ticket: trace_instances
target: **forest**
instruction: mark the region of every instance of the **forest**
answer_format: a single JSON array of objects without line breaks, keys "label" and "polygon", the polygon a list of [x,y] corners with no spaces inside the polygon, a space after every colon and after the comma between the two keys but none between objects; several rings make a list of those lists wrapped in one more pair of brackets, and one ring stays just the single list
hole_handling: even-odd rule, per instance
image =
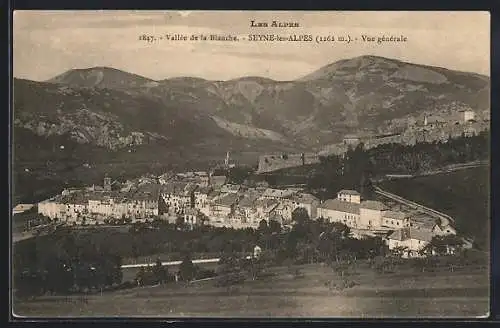
[{"label": "forest", "polygon": [[490,160],[490,131],[484,131],[476,136],[469,137],[463,136],[451,139],[447,142],[438,141],[419,143],[414,145],[390,144],[380,145],[374,148],[366,149],[362,143],[354,148],[350,148],[344,156],[333,155],[320,158],[320,164],[283,170],[264,177],[272,185],[302,183],[306,184],[308,189],[317,194],[323,199],[327,198],[341,189],[355,189],[370,196],[370,181],[378,179],[388,174],[402,174],[417,175],[449,165],[477,161]]}]

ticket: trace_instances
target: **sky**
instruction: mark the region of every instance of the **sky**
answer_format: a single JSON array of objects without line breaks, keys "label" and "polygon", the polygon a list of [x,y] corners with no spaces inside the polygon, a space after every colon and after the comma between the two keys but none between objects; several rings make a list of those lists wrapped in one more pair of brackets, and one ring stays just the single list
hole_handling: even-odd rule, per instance
[{"label": "sky", "polygon": [[[327,12],[207,11],[15,11],[13,18],[13,73],[14,77],[40,81],[47,80],[70,69],[108,66],[157,80],[181,76],[190,76],[216,80],[224,80],[246,76],[259,76],[280,80],[291,80],[299,78],[336,61],[364,55],[375,55],[420,64],[490,75],[490,16],[488,12],[389,12],[331,11]],[[338,42],[248,42],[248,34],[264,34],[268,33],[278,34],[283,36],[309,34],[314,36],[348,35],[359,40],[349,44]],[[145,34],[158,36],[168,34],[198,35],[203,34],[231,35],[240,37],[239,42],[217,41],[161,41],[150,43],[139,40],[139,36]],[[274,20],[284,22],[299,22],[300,28],[250,28],[250,20],[270,23]],[[407,42],[390,43],[360,42],[362,34],[378,38],[383,35],[406,36]]]}]

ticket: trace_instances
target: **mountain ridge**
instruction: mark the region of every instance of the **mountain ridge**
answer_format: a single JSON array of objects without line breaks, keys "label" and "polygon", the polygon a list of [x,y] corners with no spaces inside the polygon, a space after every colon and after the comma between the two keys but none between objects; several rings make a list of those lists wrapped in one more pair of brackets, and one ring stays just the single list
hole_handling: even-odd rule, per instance
[{"label": "mountain ridge", "polygon": [[[221,133],[250,139],[285,140],[308,147],[315,147],[340,141],[344,133],[388,133],[394,123],[405,119],[419,117],[426,112],[435,113],[457,100],[461,107],[483,112],[490,108],[486,95],[489,91],[489,77],[480,74],[460,72],[442,68],[410,63],[400,60],[368,55],[337,61],[324,66],[294,81],[276,81],[269,78],[250,76],[222,81],[215,81],[194,77],[179,77],[157,80],[112,68],[99,66],[86,69],[69,70],[45,82],[51,84],[76,90],[83,88],[99,94],[108,89],[117,97],[141,103],[148,102],[160,112],[168,112],[160,118],[154,115],[148,119],[159,122],[169,116],[179,115],[187,122],[195,122],[199,125],[209,124]],[[95,104],[102,110],[103,104]],[[115,109],[114,114],[123,115]],[[154,132],[162,134],[163,129]]]},{"label": "mountain ridge", "polygon": [[[135,77],[154,82],[164,82],[179,79],[190,79],[217,82],[225,82],[234,81],[242,79],[262,79],[277,83],[282,82],[284,83],[302,80],[304,76],[299,76],[295,79],[289,80],[281,80],[268,77],[253,75],[255,76],[242,76],[224,80],[216,79],[216,80],[193,76],[177,76],[160,79],[154,79],[140,74],[128,72],[122,69],[116,68],[112,66],[91,66],[93,67],[81,68],[75,68],[67,70],[51,78],[39,82],[50,82],[55,83],[63,76],[71,72],[81,72],[99,70],[109,70],[123,73],[135,76]],[[414,63],[404,60],[373,55],[361,55],[356,57],[341,59],[329,64],[324,65],[317,69],[305,75],[306,76],[323,69],[336,65],[347,62],[366,59],[383,60],[390,61],[402,64],[408,64],[428,68],[442,70],[471,75],[483,78],[490,79],[490,76],[480,73],[469,71],[462,71],[445,67],[438,66],[434,66],[427,64]],[[17,79],[31,80],[26,78],[16,78]]]},{"label": "mountain ridge", "polygon": [[178,77],[156,80],[108,67],[97,67],[67,71],[47,81],[40,82],[15,78],[13,82],[14,114],[14,138],[18,155],[15,165],[22,169],[17,174],[29,182],[34,172],[24,172],[23,168],[39,167],[36,176],[43,176],[58,159],[59,146],[70,147],[80,160],[79,165],[114,162],[113,158],[119,158],[129,164],[140,163],[147,168],[152,163],[172,164],[207,161],[214,158],[222,158],[228,149],[234,157],[242,155],[249,164],[256,163],[259,154],[267,152],[318,152],[326,148],[333,150],[346,134],[373,136],[407,132],[410,139],[420,131],[417,126],[427,116],[446,121],[449,128],[432,132],[433,138],[440,138],[443,134],[462,133],[454,115],[464,109],[475,111],[477,124],[487,125],[490,113],[489,102],[490,80],[487,76],[409,63],[377,56],[361,56],[326,65],[294,81],[277,81],[263,77],[248,76],[224,81],[215,81],[194,77]]}]

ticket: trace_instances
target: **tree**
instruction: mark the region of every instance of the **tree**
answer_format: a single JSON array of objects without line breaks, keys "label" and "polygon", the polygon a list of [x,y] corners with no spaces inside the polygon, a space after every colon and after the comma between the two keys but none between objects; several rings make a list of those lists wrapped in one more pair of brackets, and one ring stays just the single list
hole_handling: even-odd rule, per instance
[{"label": "tree", "polygon": [[179,273],[181,280],[186,281],[191,281],[195,276],[195,267],[189,255],[186,255],[179,268]]},{"label": "tree", "polygon": [[164,266],[162,264],[161,260],[158,258],[156,261],[155,265],[153,268],[153,273],[156,281],[160,284],[167,282],[168,276],[168,269]]},{"label": "tree", "polygon": [[144,284],[144,283],[146,275],[146,270],[141,266],[136,276],[135,280],[139,286],[145,285]]},{"label": "tree", "polygon": [[277,233],[281,232],[281,225],[278,221],[274,220],[270,220],[269,223],[268,228],[269,226],[269,232],[273,233]]},{"label": "tree", "polygon": [[177,228],[183,228],[185,224],[185,221],[183,217],[182,216],[178,216],[176,219],[176,220],[175,224]]},{"label": "tree", "polygon": [[395,256],[399,258],[403,257],[406,252],[408,252],[408,247],[404,246],[397,246],[399,247],[395,247],[392,251]]},{"label": "tree", "polygon": [[453,254],[461,250],[465,243],[462,238],[455,235],[445,235],[443,236],[434,236],[427,246],[424,248],[427,253],[434,254],[442,255],[447,254]]},{"label": "tree", "polygon": [[268,231],[268,224],[266,220],[264,219],[262,219],[259,223],[259,225],[258,230],[263,233],[269,232]]},{"label": "tree", "polygon": [[302,225],[306,223],[310,218],[309,219],[309,215],[306,209],[302,207],[297,207],[292,213],[292,221],[297,222],[295,223],[300,224]]}]

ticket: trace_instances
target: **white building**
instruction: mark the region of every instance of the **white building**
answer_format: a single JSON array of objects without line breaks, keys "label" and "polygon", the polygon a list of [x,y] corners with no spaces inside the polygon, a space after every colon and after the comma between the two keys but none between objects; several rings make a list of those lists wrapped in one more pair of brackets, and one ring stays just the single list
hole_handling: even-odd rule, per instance
[{"label": "white building", "polygon": [[288,198],[297,193],[297,191],[292,189],[280,189],[266,188],[262,194],[262,198],[269,199],[282,200],[286,198]]},{"label": "white building", "polygon": [[291,201],[285,199],[285,200],[279,202],[278,206],[274,209],[274,215],[279,218],[282,223],[290,223],[292,220],[292,214],[296,207],[292,205]]},{"label": "white building", "polygon": [[351,227],[357,227],[360,219],[360,204],[343,201],[336,199],[330,199],[319,205],[317,211],[318,218],[322,218],[330,222],[337,222],[345,224]]},{"label": "white building", "polygon": [[13,215],[17,214],[22,213],[29,210],[33,208],[34,205],[32,204],[17,204],[13,209]]},{"label": "white building", "polygon": [[268,222],[273,214],[274,209],[278,206],[279,202],[277,200],[271,199],[260,199],[255,202],[255,207],[257,212],[257,216],[256,220],[259,222],[264,219]]},{"label": "white building", "polygon": [[196,209],[205,215],[208,216],[210,215],[210,206],[209,195],[212,191],[212,188],[208,187],[204,187],[206,188],[198,188],[198,189],[194,191],[194,204],[195,202],[194,208]]},{"label": "white building", "polygon": [[433,234],[436,235],[444,236],[445,235],[456,235],[457,233],[456,229],[453,227],[449,225],[444,227],[439,226],[441,225],[435,225],[433,229]]},{"label": "white building", "polygon": [[288,203],[291,204],[292,212],[296,209],[300,207],[306,209],[306,210],[310,219],[317,219],[317,209],[320,203],[319,199],[312,195],[307,193],[299,193],[289,197]]},{"label": "white building", "polygon": [[123,218],[146,218],[153,217],[158,215],[158,202],[159,196],[157,184],[145,184],[127,192],[82,189],[68,193],[66,192],[53,198],[39,203],[38,212],[53,219],[56,218],[69,223],[83,223],[83,221],[95,221],[97,222],[112,218],[120,219]]},{"label": "white building", "polygon": [[384,211],[382,219],[382,226],[384,227],[398,229],[405,227],[409,227],[410,225],[410,221],[409,214],[401,211],[391,211],[387,210],[389,211]]},{"label": "white building", "polygon": [[361,194],[358,192],[354,190],[342,190],[337,193],[337,199],[340,199],[338,200],[348,202],[360,204],[361,202]]},{"label": "white building", "polygon": [[407,227],[408,228],[399,229],[395,231],[389,236],[387,238],[388,246],[390,250],[394,250],[398,248],[403,248],[407,250],[403,253],[403,257],[412,257],[419,256],[419,251],[429,244],[433,236],[431,231],[427,229],[415,229]]},{"label": "white building", "polygon": [[56,218],[61,219],[64,217],[65,209],[65,205],[60,202],[58,198],[51,198],[38,203],[38,213],[42,215],[46,216],[52,219]]},{"label": "white building", "polygon": [[204,224],[206,222],[202,222],[201,218],[200,213],[197,209],[193,208],[187,208],[181,216],[183,219],[185,224],[192,226]]},{"label": "white building", "polygon": [[161,196],[167,208],[170,213],[179,214],[183,214],[186,209],[195,207],[195,197],[194,193],[197,188],[197,185],[192,183],[175,182],[171,182],[163,186],[161,192]]},{"label": "white building", "polygon": [[250,227],[257,227],[260,221],[258,216],[258,212],[255,204],[258,198],[258,195],[252,194],[245,194],[241,199],[236,206],[235,211],[235,216],[234,214],[235,219],[239,221],[242,225],[246,225]]},{"label": "white building", "polygon": [[344,146],[345,145],[352,146],[356,146],[360,143],[360,139],[359,136],[355,135],[346,135],[343,139]]},{"label": "white building", "polygon": [[475,112],[471,110],[464,110],[460,112],[460,117],[461,121],[465,123],[466,122],[473,120],[475,120]]},{"label": "white building", "polygon": [[233,214],[233,212],[235,205],[239,199],[239,195],[231,193],[229,194],[221,194],[220,196],[213,199],[210,208],[210,216],[209,214],[210,221],[221,222],[227,222]]},{"label": "white building", "polygon": [[358,226],[362,228],[373,229],[379,229],[382,225],[382,221],[383,213],[386,209],[386,206],[382,203],[378,201],[367,200],[360,204],[360,211],[359,222]]}]

